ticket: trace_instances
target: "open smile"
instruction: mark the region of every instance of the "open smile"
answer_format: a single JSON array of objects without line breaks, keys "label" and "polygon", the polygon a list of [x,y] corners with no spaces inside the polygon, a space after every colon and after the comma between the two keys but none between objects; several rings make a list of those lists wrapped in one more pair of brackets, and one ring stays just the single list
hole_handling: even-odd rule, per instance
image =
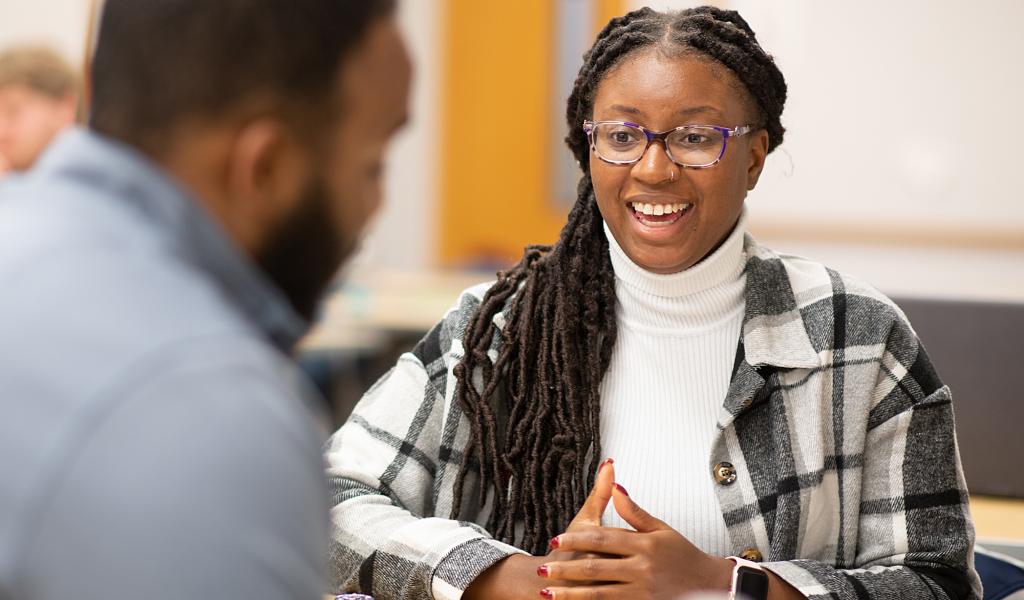
[{"label": "open smile", "polygon": [[679,203],[666,204],[646,203],[637,201],[626,204],[635,219],[642,224],[651,227],[664,227],[672,225],[679,221],[682,217],[688,213],[693,204]]}]

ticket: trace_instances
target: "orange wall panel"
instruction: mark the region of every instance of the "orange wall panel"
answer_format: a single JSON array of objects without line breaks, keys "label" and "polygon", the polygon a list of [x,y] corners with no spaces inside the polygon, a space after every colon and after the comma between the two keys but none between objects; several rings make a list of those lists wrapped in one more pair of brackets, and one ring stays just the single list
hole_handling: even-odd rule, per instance
[{"label": "orange wall panel", "polygon": [[[549,198],[551,169],[548,129],[560,115],[551,115],[556,7],[551,0],[525,0],[515,3],[474,0],[448,0],[442,36],[445,66],[442,102],[439,253],[442,264],[464,264],[484,260],[511,262],[519,258],[526,244],[555,242],[568,211]],[[602,21],[622,10],[623,0],[595,0],[595,18]]]}]

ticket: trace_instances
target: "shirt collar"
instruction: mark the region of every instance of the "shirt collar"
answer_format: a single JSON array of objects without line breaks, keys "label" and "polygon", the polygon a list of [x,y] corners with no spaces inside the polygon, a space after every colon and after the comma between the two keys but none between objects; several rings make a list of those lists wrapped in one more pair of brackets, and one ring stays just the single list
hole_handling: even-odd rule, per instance
[{"label": "shirt collar", "polygon": [[745,312],[743,326],[743,338],[745,361],[753,367],[764,365],[786,368],[812,368],[820,366],[821,362],[817,352],[812,344],[786,267],[779,255],[757,243],[748,232],[745,236],[744,246],[747,257],[746,269],[747,281]]},{"label": "shirt collar", "polygon": [[689,335],[741,319],[745,292],[745,257],[743,253],[745,213],[739,219],[733,230],[716,249],[690,268],[672,274],[659,274],[648,271],[633,261],[620,246],[606,223],[604,227],[609,249],[611,264],[615,274],[616,313],[621,323],[637,328],[652,330],[665,334]]},{"label": "shirt collar", "polygon": [[110,195],[151,223],[167,239],[171,251],[181,259],[203,271],[219,284],[227,299],[252,323],[284,351],[289,351],[308,328],[308,323],[295,311],[282,292],[229,237],[196,200],[148,158],[132,148],[88,130],[74,129],[63,134],[42,159],[36,170],[38,174],[78,180],[90,186],[106,189]]}]

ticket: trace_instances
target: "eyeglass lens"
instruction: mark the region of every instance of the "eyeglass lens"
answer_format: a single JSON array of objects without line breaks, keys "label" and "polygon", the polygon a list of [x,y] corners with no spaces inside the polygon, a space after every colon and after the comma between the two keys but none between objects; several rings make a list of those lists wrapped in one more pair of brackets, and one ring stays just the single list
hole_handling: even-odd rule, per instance
[{"label": "eyeglass lens", "polygon": [[[665,138],[666,151],[673,161],[686,166],[701,166],[711,164],[718,160],[722,153],[725,141],[725,137],[721,131],[710,127],[693,126],[676,129]],[[644,131],[634,126],[615,123],[599,123],[594,126],[592,135],[595,149],[600,157],[613,162],[635,162],[643,156],[648,145]]]}]

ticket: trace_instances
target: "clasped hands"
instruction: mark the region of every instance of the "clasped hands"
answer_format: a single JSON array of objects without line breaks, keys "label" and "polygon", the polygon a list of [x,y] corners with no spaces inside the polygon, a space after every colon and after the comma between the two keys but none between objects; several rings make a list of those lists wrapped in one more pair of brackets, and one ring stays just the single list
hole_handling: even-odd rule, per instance
[{"label": "clasped hands", "polygon": [[[555,600],[660,599],[675,599],[688,592],[703,590],[728,591],[733,563],[727,559],[706,554],[665,523],[649,514],[630,498],[625,488],[615,482],[614,464],[609,459],[601,465],[592,491],[566,531],[552,539],[550,554],[542,557],[515,555],[508,557],[481,575],[466,592],[467,600],[482,598],[489,600],[546,598]],[[610,501],[616,511],[635,531],[601,526],[601,517]]]}]

